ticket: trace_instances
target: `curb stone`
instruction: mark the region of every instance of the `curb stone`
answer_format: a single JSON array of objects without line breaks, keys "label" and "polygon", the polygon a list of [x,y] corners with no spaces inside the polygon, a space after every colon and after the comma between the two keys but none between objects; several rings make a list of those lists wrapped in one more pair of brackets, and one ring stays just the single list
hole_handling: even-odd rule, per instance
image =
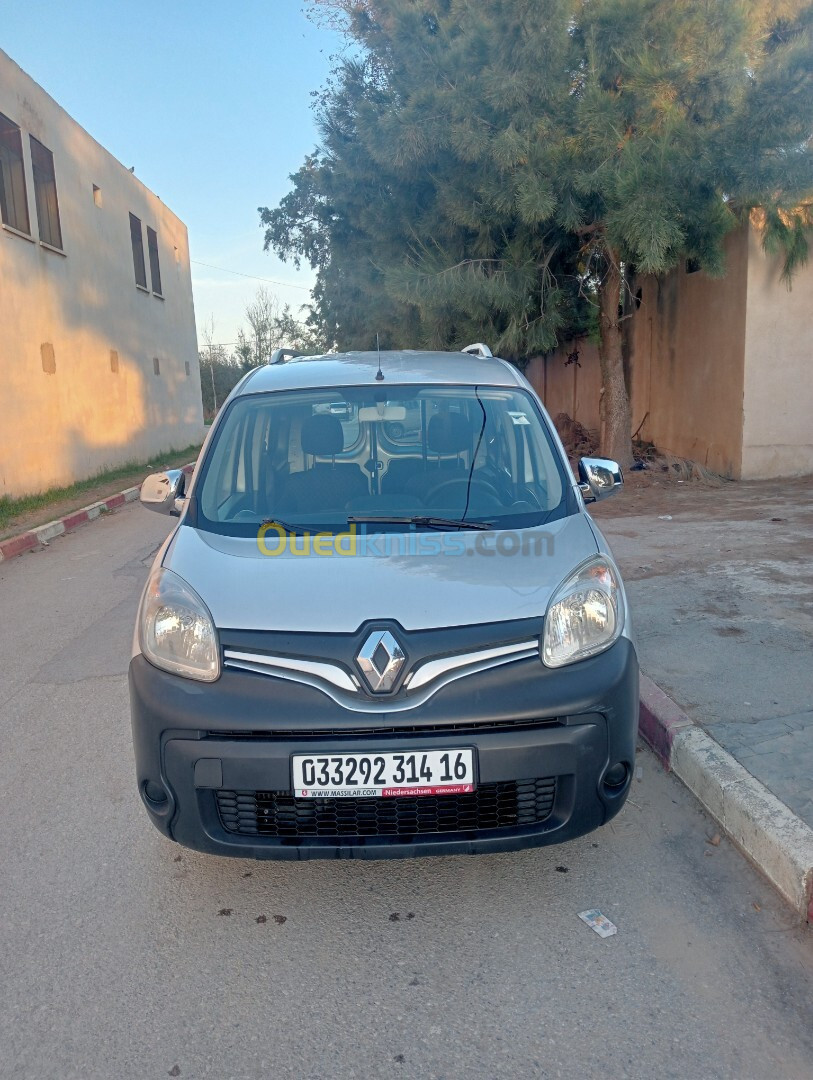
[{"label": "curb stone", "polygon": [[[0,562],[31,551],[36,551],[48,546],[52,539],[70,532],[98,518],[105,513],[137,500],[140,492],[140,484],[123,490],[85,507],[74,511],[63,517],[0,541]],[[189,475],[193,472],[195,462],[182,466],[182,470]]]},{"label": "curb stone", "polygon": [[726,833],[767,878],[802,918],[813,925],[813,830],[787,807],[687,715],[655,683],[641,674],[639,732],[661,760],[693,793]]}]

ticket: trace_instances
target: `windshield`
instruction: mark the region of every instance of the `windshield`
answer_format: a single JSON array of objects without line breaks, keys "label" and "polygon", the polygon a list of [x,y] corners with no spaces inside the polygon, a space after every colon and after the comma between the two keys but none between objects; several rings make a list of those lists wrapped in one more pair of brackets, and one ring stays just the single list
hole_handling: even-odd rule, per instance
[{"label": "windshield", "polygon": [[352,518],[370,528],[402,531],[428,525],[427,519],[489,523],[495,528],[530,527],[565,514],[567,483],[563,467],[541,415],[531,396],[522,390],[493,387],[416,385],[384,388],[354,387],[275,392],[235,398],[220,423],[203,468],[198,489],[197,527],[234,535],[253,535],[264,521],[275,520],[297,529],[340,532]]}]

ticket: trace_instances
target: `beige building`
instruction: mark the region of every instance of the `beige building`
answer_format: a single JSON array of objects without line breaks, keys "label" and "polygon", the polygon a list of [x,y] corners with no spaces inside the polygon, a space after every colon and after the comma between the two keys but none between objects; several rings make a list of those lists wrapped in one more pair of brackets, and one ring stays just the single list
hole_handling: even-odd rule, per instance
[{"label": "beige building", "polygon": [[106,468],[185,447],[202,439],[203,423],[187,232],[185,226],[143,183],[96,142],[5,54],[0,50],[0,465],[0,496],[18,496],[83,479]]},{"label": "beige building", "polygon": [[[697,461],[726,476],[740,480],[813,474],[813,259],[794,276],[790,292],[781,280],[782,260],[764,255],[759,231],[752,223],[731,234],[727,242],[727,275],[715,280],[687,265],[661,278],[650,277],[640,281],[640,305],[630,323],[627,354],[627,379],[631,397],[633,430],[662,450]],[[596,347],[580,341],[531,362],[527,373],[553,415],[564,411],[591,429],[600,430],[600,375]],[[577,347],[578,361],[566,362]]]}]

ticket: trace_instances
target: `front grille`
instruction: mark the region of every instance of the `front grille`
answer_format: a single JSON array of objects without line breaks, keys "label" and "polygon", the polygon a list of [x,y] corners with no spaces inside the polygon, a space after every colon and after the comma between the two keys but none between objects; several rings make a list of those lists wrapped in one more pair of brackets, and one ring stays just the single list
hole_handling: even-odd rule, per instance
[{"label": "front grille", "polygon": [[409,797],[375,798],[296,799],[288,791],[216,791],[217,805],[223,827],[229,832],[283,839],[356,837],[408,837],[431,834],[479,832],[540,824],[547,820],[553,809],[556,791],[556,778],[541,778],[484,784],[471,794]]},{"label": "front grille", "polygon": [[431,734],[476,735],[482,733],[511,733],[521,728],[544,728],[560,725],[563,721],[558,718],[541,719],[540,718],[518,720],[405,725],[395,722],[386,726],[332,727],[313,729],[286,728],[260,731],[240,730],[212,730],[207,732],[208,737],[222,739],[254,738],[258,739],[281,738],[286,739],[336,737],[346,736],[359,737],[389,735],[412,735]]}]

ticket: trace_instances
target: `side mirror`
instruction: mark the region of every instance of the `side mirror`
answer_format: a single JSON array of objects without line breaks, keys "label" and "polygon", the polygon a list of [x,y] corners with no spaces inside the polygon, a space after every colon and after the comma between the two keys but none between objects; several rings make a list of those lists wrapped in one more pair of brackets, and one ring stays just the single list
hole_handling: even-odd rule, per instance
[{"label": "side mirror", "polygon": [[186,475],[182,470],[174,469],[152,474],[147,477],[142,484],[140,492],[140,501],[143,506],[156,512],[178,516],[183,506],[177,506],[178,501],[182,503],[185,490]]},{"label": "side mirror", "polygon": [[610,459],[584,457],[579,460],[578,469],[580,483],[579,487],[586,504],[598,501],[619,491],[623,486],[623,477],[618,463]]}]

